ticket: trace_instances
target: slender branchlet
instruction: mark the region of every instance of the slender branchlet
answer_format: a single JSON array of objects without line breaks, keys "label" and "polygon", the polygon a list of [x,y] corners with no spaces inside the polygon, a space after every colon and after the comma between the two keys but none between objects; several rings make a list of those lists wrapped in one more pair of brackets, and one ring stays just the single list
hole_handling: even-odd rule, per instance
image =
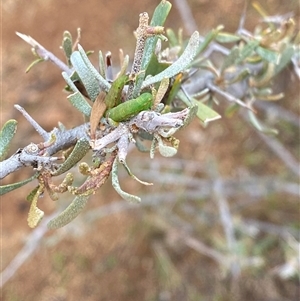
[{"label": "slender branchlet", "polygon": [[[140,14],[139,19],[139,25],[136,31],[136,37],[137,39],[135,53],[130,76],[132,80],[133,80],[134,80],[136,76],[140,71],[145,45],[148,34],[147,30],[149,22],[149,18],[148,14],[145,12]],[[134,86],[134,82],[132,81],[129,85],[127,93],[127,99],[131,99],[132,94]]]}]

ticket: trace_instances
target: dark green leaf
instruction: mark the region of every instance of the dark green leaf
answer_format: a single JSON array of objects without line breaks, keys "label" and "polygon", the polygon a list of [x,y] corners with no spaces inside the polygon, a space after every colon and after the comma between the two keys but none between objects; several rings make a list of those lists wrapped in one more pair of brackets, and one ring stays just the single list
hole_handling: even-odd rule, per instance
[{"label": "dark green leaf", "polygon": [[107,94],[105,98],[105,103],[108,109],[111,108],[115,107],[121,103],[121,99],[122,93],[124,86],[128,80],[128,76],[126,75],[121,75],[123,76],[119,76],[112,84],[110,89]]},{"label": "dark green leaf", "polygon": [[170,66],[170,63],[160,63],[157,58],[157,56],[153,54],[149,63],[148,67],[146,71],[146,78],[149,75],[155,75],[163,71],[168,67]]}]

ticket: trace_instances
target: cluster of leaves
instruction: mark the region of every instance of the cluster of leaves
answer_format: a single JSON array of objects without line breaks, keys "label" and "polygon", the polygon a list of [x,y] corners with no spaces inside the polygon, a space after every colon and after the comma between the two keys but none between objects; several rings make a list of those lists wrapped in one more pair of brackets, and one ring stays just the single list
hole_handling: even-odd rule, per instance
[{"label": "cluster of leaves", "polygon": [[[32,177],[24,181],[0,187],[0,195],[10,192],[36,179],[39,185],[26,197],[31,203],[28,219],[29,226],[34,228],[45,214],[37,207],[37,200],[46,190],[53,201],[58,199],[58,193],[70,192],[75,195],[73,202],[58,216],[48,223],[49,228],[59,228],[70,222],[82,211],[90,196],[96,192],[112,173],[112,185],[122,198],[132,202],[139,202],[140,198],[121,190],[118,178],[118,165],[122,164],[130,176],[145,185],[153,184],[141,181],[133,174],[126,163],[126,158],[130,144],[134,143],[140,151],[149,151],[152,159],[157,148],[162,156],[170,157],[176,154],[179,142],[173,135],[180,129],[188,125],[195,115],[204,125],[221,117],[212,107],[219,102],[217,96],[220,95],[233,104],[228,107],[226,114],[231,115],[240,107],[245,107],[254,126],[261,131],[269,132],[256,117],[253,102],[258,99],[270,101],[280,99],[284,94],[272,95],[271,80],[297,56],[300,37],[295,34],[295,25],[292,19],[284,21],[279,25],[269,22],[265,28],[261,28],[252,34],[242,30],[235,34],[225,33],[221,25],[209,32],[203,40],[197,31],[193,33],[187,44],[183,42],[181,30],[177,35],[172,29],[166,30],[166,39],[163,25],[171,8],[171,4],[164,0],[157,6],[149,25],[147,12],[140,14],[139,25],[136,31],[137,41],[131,71],[127,72],[130,57],[120,52],[121,68],[115,77],[109,52],[105,57],[99,51],[99,72],[91,63],[86,52],[80,45],[80,30],[74,43],[70,32],[64,32],[62,46],[66,59],[64,63],[29,36],[17,33],[23,39],[32,46],[37,59],[29,66],[28,71],[39,62],[49,60],[56,64],[62,71],[62,75],[67,84],[66,89],[70,94],[67,98],[73,106],[85,116],[87,122],[69,131],[62,125],[48,133],[30,117],[22,107],[15,106],[40,134],[44,141],[38,144],[31,143],[0,163],[0,179],[24,166],[31,166],[36,172]],[[66,173],[87,155],[90,150],[94,152],[91,166],[84,162],[79,164],[79,171],[87,178],[80,187],[73,187],[73,174],[68,172],[60,186],[52,183],[52,178]],[[11,141],[16,131],[17,124],[16,120],[10,120],[3,126],[0,136],[0,160],[5,158]],[[219,67],[208,56],[217,49],[224,53],[224,60]],[[230,50],[219,44],[230,43],[234,45]],[[151,140],[151,145],[148,150],[143,140]],[[64,151],[60,157],[53,157],[58,151]],[[169,46],[162,50],[162,44],[167,41]],[[61,159],[65,161],[61,164],[55,162]]]}]

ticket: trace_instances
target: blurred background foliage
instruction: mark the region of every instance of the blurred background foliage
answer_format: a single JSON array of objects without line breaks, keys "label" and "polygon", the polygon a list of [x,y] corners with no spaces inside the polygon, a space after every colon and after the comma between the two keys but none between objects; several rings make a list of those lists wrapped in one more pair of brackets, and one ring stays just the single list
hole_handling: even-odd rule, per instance
[{"label": "blurred background foliage", "polygon": [[[278,149],[293,156],[299,163],[299,82],[291,65],[283,73],[273,79],[276,91],[285,93],[284,98],[277,102],[260,103],[258,116],[267,124],[280,132],[276,139],[260,134],[245,121],[243,114],[225,117],[227,105],[221,102],[218,110],[224,117],[204,129],[197,121],[176,135],[181,141],[178,154],[172,158],[150,160],[148,154],[144,155],[134,150],[128,162],[136,175],[142,175],[146,181],[154,182],[154,186],[145,188],[124,178],[121,185],[142,196],[142,205],[133,206],[119,199],[108,182],[91,200],[85,212],[69,225],[57,231],[45,231],[46,219],[37,230],[30,230],[26,222],[29,205],[24,199],[30,189],[26,186],[1,198],[2,240],[1,248],[2,262],[3,300],[225,300],[297,300],[299,290],[299,178],[278,154]],[[132,32],[137,28],[139,12],[147,11],[150,16],[159,1],[94,1],[64,1],[59,3],[52,0],[29,2],[3,0],[2,5],[2,55],[3,59],[1,109],[1,126],[9,118],[18,119],[18,130],[10,150],[12,154],[20,146],[39,139],[34,130],[13,108],[13,104],[19,103],[49,131],[60,120],[69,128],[82,123],[82,116],[70,106],[62,90],[64,82],[57,68],[48,63],[41,64],[25,75],[24,71],[33,58],[27,46],[15,34],[16,30],[30,35],[51,51],[58,54],[63,30],[67,29],[75,35],[78,26],[82,29],[82,44],[86,50],[112,51],[112,58],[118,58],[118,49],[122,48],[125,54],[133,54],[135,42]],[[165,25],[176,30],[182,26],[185,38],[196,28],[203,35],[222,23],[228,33],[237,31],[245,1],[172,1],[173,7]],[[299,2],[267,0],[260,3],[270,16],[293,13],[295,20],[299,20]],[[39,204],[48,216],[64,207],[71,199],[64,198],[56,203],[44,197]],[[250,4],[246,13],[245,28],[252,32],[261,17]],[[29,176],[23,170],[4,179],[3,184],[19,181]],[[178,2],[188,4],[194,19],[185,20]],[[97,54],[89,57],[96,64]]]}]

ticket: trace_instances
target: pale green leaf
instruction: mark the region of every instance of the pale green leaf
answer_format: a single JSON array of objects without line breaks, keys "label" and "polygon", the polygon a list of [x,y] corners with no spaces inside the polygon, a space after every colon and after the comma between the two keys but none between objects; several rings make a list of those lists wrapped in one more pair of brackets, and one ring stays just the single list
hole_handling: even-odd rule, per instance
[{"label": "pale green leaf", "polygon": [[249,118],[252,124],[257,130],[266,134],[271,134],[276,135],[278,134],[278,130],[271,128],[267,127],[261,123],[253,112],[249,110],[248,113]]},{"label": "pale green leaf", "polygon": [[173,30],[168,28],[166,31],[166,32],[168,39],[168,40],[170,47],[174,47],[179,45],[179,42],[174,31]]},{"label": "pale green leaf", "polygon": [[253,54],[253,51],[258,47],[259,43],[259,41],[257,40],[253,40],[249,42],[240,50],[239,55],[236,59],[234,63],[235,64],[237,65],[242,63],[245,59]]},{"label": "pale green leaf", "polygon": [[197,101],[196,100],[197,107],[198,105],[197,117],[205,124],[210,123],[208,122],[214,121],[221,118],[221,115],[220,115],[215,111],[206,105],[201,102]]},{"label": "pale green leaf", "polygon": [[[205,125],[210,122],[221,118],[221,115],[206,105],[199,101],[193,98],[187,98],[187,96],[181,91],[180,90],[178,94],[179,97],[187,106],[191,106],[191,103],[197,107],[197,111],[196,115],[204,125]],[[193,111],[190,113],[192,114],[195,112]]]},{"label": "pale green leaf", "polygon": [[219,32],[216,37],[216,41],[220,43],[233,43],[238,41],[242,38],[237,35],[225,32]]},{"label": "pale green leaf", "polygon": [[99,51],[99,74],[104,78],[106,77],[105,70],[106,70],[103,56],[102,51]]},{"label": "pale green leaf", "polygon": [[221,69],[222,70],[224,70],[231,66],[235,63],[236,59],[239,55],[239,53],[240,51],[238,46],[234,46],[231,50],[230,52],[225,58],[222,64]]},{"label": "pale green leaf", "polygon": [[280,72],[291,62],[291,58],[292,58],[295,52],[295,50],[293,46],[292,45],[288,45],[281,54],[281,56],[280,60],[276,66],[275,67],[274,73],[273,76],[277,75]]},{"label": "pale green leaf", "polygon": [[218,34],[224,27],[223,25],[219,25],[218,27],[212,30],[205,36],[203,41],[200,44],[196,52],[196,56],[197,56],[205,50],[209,45],[216,37]]},{"label": "pale green leaf", "polygon": [[275,51],[273,51],[269,49],[259,46],[256,49],[256,53],[258,54],[265,60],[272,63],[277,64],[279,63],[281,58],[281,54]]}]

